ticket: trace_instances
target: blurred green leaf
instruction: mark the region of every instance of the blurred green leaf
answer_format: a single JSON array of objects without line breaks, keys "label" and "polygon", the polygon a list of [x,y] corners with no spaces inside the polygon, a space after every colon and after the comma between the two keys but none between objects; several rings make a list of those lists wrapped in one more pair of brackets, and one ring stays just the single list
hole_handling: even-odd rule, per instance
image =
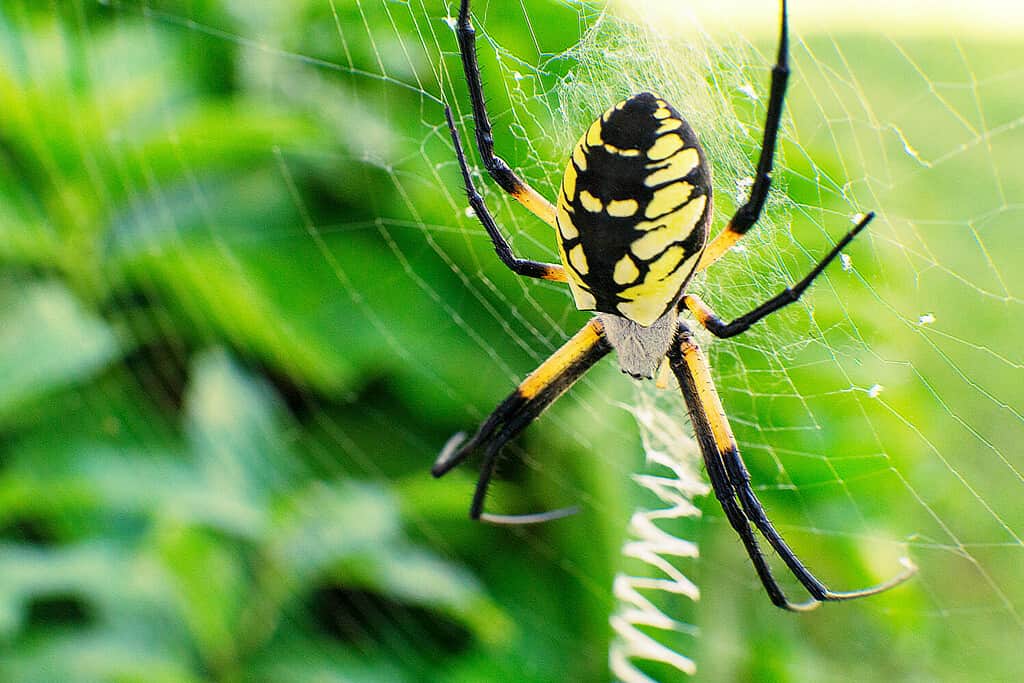
[{"label": "blurred green leaf", "polygon": [[79,633],[60,634],[28,644],[16,652],[0,660],[0,675],[6,680],[22,683],[50,683],[57,681],[81,683],[197,683],[205,679],[190,669],[187,653],[180,651],[165,651],[160,644],[130,628],[110,629]]},{"label": "blurred green leaf", "polygon": [[224,542],[209,531],[166,523],[157,529],[155,543],[162,563],[167,569],[170,587],[177,593],[179,606],[183,619],[203,657],[213,669],[221,671],[237,658],[237,626],[242,607],[251,589],[245,574],[243,560],[232,545]]},{"label": "blurred green leaf", "polygon": [[79,601],[88,615],[98,622],[109,621],[115,623],[125,618],[136,619],[166,604],[169,596],[158,566],[146,560],[133,558],[128,550],[108,542],[96,541],[57,549],[41,548],[20,544],[5,543],[0,548],[0,584],[5,588],[0,592],[1,638],[10,641],[26,626],[27,611],[34,600],[54,596],[66,597]]},{"label": "blurred green leaf", "polygon": [[[0,477],[0,501],[6,514],[76,516],[76,510],[136,530],[116,543],[94,540],[59,548],[7,544],[0,552],[0,642],[41,641],[23,648],[9,670],[19,672],[53,652],[69,658],[41,673],[77,681],[103,680],[109,674],[133,681],[139,669],[116,660],[130,644],[111,631],[128,623],[148,624],[154,617],[171,626],[148,636],[156,639],[149,659],[158,680],[187,680],[188,669],[169,665],[159,653],[192,648],[205,668],[216,672],[259,671],[264,648],[287,638],[297,599],[327,585],[379,595],[390,603],[424,610],[466,626],[485,647],[508,645],[512,624],[466,570],[413,543],[403,531],[399,505],[380,485],[345,481],[334,485],[306,479],[285,439],[284,408],[270,385],[245,370],[222,349],[196,355],[183,408],[184,449],[135,453],[112,446],[84,443],[72,446],[72,457],[48,468],[33,468],[30,461]],[[358,677],[388,668],[354,661],[344,648],[325,647],[336,654],[317,664],[278,659],[266,671],[287,671],[298,679],[322,677],[329,668]],[[33,604],[55,598],[70,600],[87,614],[88,636],[75,623],[53,636],[27,620]],[[62,502],[37,504],[43,490]],[[89,641],[98,644],[94,653],[86,650]]]},{"label": "blurred green leaf", "polygon": [[314,483],[283,502],[275,526],[271,553],[284,574],[299,584],[309,582],[346,558],[373,552],[375,548],[386,547],[401,540],[402,535],[398,513],[393,497],[376,485],[349,482],[331,486],[321,483]]},{"label": "blurred green leaf", "polygon": [[317,484],[288,503],[273,535],[275,541],[271,552],[283,578],[288,577],[298,585],[329,576],[345,585],[374,591],[400,602],[438,611],[466,625],[486,645],[507,642],[513,625],[486,595],[478,581],[464,569],[426,550],[412,546],[401,532],[397,501],[378,487],[365,484],[348,483],[333,487]]},{"label": "blurred green leaf", "polygon": [[194,362],[192,380],[186,399],[186,428],[190,449],[197,462],[205,485],[229,498],[236,497],[263,508],[267,496],[288,485],[289,468],[295,460],[281,434],[281,406],[269,386],[239,369],[223,351],[213,351],[197,357]]},{"label": "blurred green leaf", "polygon": [[119,356],[121,344],[106,324],[83,309],[68,290],[58,282],[44,281],[16,288],[10,283],[0,288],[0,402],[0,418],[9,418],[19,406],[89,378]]}]

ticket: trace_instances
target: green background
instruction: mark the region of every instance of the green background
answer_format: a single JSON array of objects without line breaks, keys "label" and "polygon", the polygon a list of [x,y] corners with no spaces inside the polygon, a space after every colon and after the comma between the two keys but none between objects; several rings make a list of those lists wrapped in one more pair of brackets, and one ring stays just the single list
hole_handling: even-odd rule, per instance
[{"label": "green background", "polygon": [[[684,410],[677,394],[636,386],[606,361],[510,448],[487,506],[494,511],[536,511],[580,501],[581,515],[537,528],[489,528],[467,521],[473,465],[434,482],[427,471],[448,435],[476,425],[513,386],[585,321],[559,284],[523,282],[502,269],[478,223],[466,213],[440,103],[449,100],[470,137],[469,108],[446,5],[380,1],[35,3],[17,0],[0,4],[0,679],[16,681],[606,681],[613,576],[642,570],[619,557],[632,510],[656,505],[629,477],[647,466],[637,419],[646,407],[685,432]],[[707,342],[723,399],[768,513],[809,566],[836,590],[884,581],[907,554],[921,569],[914,581],[882,596],[792,616],[771,606],[714,498],[697,498],[704,515],[666,527],[700,545],[700,559],[676,562],[701,589],[700,602],[650,595],[667,613],[698,630],[648,633],[697,661],[702,680],[1013,680],[1023,675],[1024,389],[1019,227],[1024,216],[1024,111],[1019,86],[1024,46],[1011,38],[828,31],[794,16],[794,68],[775,189],[761,230],[694,287],[725,316],[738,316],[805,272],[859,210],[875,209],[881,217],[802,302],[732,342]],[[607,105],[643,86],[674,101],[698,130],[714,166],[719,227],[736,204],[757,153],[773,35],[658,38],[595,7],[539,2],[477,7],[481,62],[501,153],[547,196],[554,197],[567,148]],[[555,259],[551,231],[479,177],[489,203],[523,256]],[[642,665],[664,681],[683,677],[669,669]]]}]

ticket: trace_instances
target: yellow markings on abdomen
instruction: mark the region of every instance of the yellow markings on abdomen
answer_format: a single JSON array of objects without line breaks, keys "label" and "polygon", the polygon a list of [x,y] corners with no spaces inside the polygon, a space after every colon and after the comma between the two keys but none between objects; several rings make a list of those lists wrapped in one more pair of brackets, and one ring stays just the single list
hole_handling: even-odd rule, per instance
[{"label": "yellow markings on abdomen", "polygon": [[[645,186],[652,187],[685,177],[699,164],[699,156],[696,148],[691,147],[683,150],[670,159],[665,167],[651,172],[644,180]],[[648,165],[649,169],[660,164]]]},{"label": "yellow markings on abdomen", "polygon": [[613,273],[613,278],[616,283],[622,285],[630,284],[636,280],[640,273],[633,259],[627,254],[620,259],[616,264]]},{"label": "yellow markings on abdomen", "polygon": [[627,101],[628,100],[622,100],[615,105],[609,108],[603,113],[602,118],[603,121],[607,122],[615,111],[618,111],[623,109]]},{"label": "yellow markings on abdomen", "polygon": [[682,125],[682,120],[673,118],[668,118],[663,120],[660,126],[656,129],[655,134],[659,136],[671,131],[679,129]]},{"label": "yellow markings on abdomen", "polygon": [[586,134],[585,139],[587,145],[593,147],[599,147],[603,145],[603,140],[602,133],[603,123],[601,119],[598,119],[591,125]]},{"label": "yellow markings on abdomen", "polygon": [[604,148],[608,153],[626,157],[636,157],[641,155],[641,150],[633,148],[619,148],[611,144],[605,143]]},{"label": "yellow markings on abdomen", "polygon": [[645,217],[651,219],[662,215],[683,204],[688,200],[693,189],[691,184],[684,182],[678,182],[655,191],[645,210]]},{"label": "yellow markings on abdomen", "polygon": [[562,239],[567,240],[575,239],[579,234],[578,230],[575,225],[572,218],[571,208],[566,205],[563,201],[559,201],[557,209],[557,224]]},{"label": "yellow markings on abdomen", "polygon": [[638,202],[633,199],[625,199],[623,200],[613,200],[609,201],[606,208],[609,215],[615,217],[628,217],[635,214],[639,207]]},{"label": "yellow markings on abdomen", "polygon": [[[663,215],[655,219],[647,221],[640,221],[635,225],[635,229],[643,231],[647,231],[656,229],[666,225],[671,225],[679,223],[683,218],[680,212],[684,210],[686,206],[685,203],[682,207],[671,213]],[[683,183],[687,186],[688,194],[692,191],[692,187],[687,183]]]},{"label": "yellow markings on abdomen", "polygon": [[562,180],[562,189],[566,198],[570,203],[574,200],[576,192],[576,187],[578,174],[574,165],[571,162],[567,167]]},{"label": "yellow markings on abdomen", "polygon": [[576,145],[573,150],[571,163],[574,163],[577,168],[581,171],[585,171],[587,168],[587,156],[584,148],[585,136]]},{"label": "yellow markings on abdomen", "polygon": [[570,268],[565,268],[569,277],[567,281],[577,309],[583,311],[595,309],[597,304],[595,296],[587,289],[584,286],[578,275]]},{"label": "yellow markings on abdomen", "polygon": [[656,260],[650,264],[647,280],[652,281],[659,281],[665,278],[680,262],[685,255],[685,249],[681,246],[677,245],[665,250],[663,254]]},{"label": "yellow markings on abdomen", "polygon": [[585,210],[592,213],[596,213],[602,211],[603,207],[602,201],[586,190],[582,190],[579,195],[580,202]]},{"label": "yellow markings on abdomen", "polygon": [[592,293],[578,285],[573,279],[569,279],[570,290],[573,295],[577,309],[583,311],[594,310],[597,304],[596,299]]},{"label": "yellow markings on abdomen", "polygon": [[589,270],[589,266],[582,244],[578,244],[569,251],[568,255],[570,266],[582,276],[588,275]]},{"label": "yellow markings on abdomen", "polygon": [[[650,325],[674,303],[699,257],[687,251],[700,245],[705,234],[696,234],[709,203],[704,186],[686,178],[703,167],[699,148],[683,118],[660,97],[652,118],[642,123],[643,130],[621,135],[614,113],[625,108],[630,99],[617,103],[591,124],[572,151],[563,179],[555,214],[560,236],[558,247],[566,278],[578,309],[616,312],[642,325]],[[607,253],[601,249],[613,249],[617,253]],[[612,142],[631,146],[622,148]]]},{"label": "yellow markings on abdomen", "polygon": [[654,161],[660,161],[668,158],[683,148],[686,144],[680,136],[676,132],[660,136],[647,152],[647,157]]},{"label": "yellow markings on abdomen", "polygon": [[679,241],[682,236],[678,231],[666,226],[651,231],[634,241],[630,247],[631,251],[639,258],[646,261],[652,258],[661,252],[674,242]]},{"label": "yellow markings on abdomen", "polygon": [[678,294],[690,273],[691,269],[689,263],[696,255],[692,256],[683,263],[678,260],[685,251],[680,247],[674,247],[656,262],[659,272],[675,269],[661,279],[654,279],[651,273],[639,284],[621,292],[620,297],[633,300],[618,304],[619,313],[642,325],[647,326],[652,324],[662,315]]},{"label": "yellow markings on abdomen", "polygon": [[670,220],[665,220],[662,227],[651,230],[631,244],[631,251],[639,258],[643,260],[649,260],[662,251],[672,243],[684,240],[695,227],[703,212],[706,202],[706,195],[700,195],[669,216]]},{"label": "yellow markings on abdomen", "polygon": [[593,310],[596,306],[596,299],[592,293],[587,289],[580,275],[570,263],[569,259],[565,251],[563,241],[559,240],[557,245],[560,257],[564,266],[567,282],[576,305],[579,310]]}]

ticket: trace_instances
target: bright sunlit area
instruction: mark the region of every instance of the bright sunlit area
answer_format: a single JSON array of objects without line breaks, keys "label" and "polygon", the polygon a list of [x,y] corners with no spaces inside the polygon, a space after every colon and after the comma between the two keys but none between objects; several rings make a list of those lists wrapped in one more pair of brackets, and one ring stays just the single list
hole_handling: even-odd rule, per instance
[{"label": "bright sunlit area", "polygon": [[[472,1],[468,33],[455,0],[77,0],[50,3],[0,2],[0,680],[19,682],[340,682],[1011,681],[1024,676],[1024,354],[1024,249],[1024,9],[1008,2],[791,2],[781,58],[781,3],[774,0]],[[823,266],[797,302],[774,298]]]}]

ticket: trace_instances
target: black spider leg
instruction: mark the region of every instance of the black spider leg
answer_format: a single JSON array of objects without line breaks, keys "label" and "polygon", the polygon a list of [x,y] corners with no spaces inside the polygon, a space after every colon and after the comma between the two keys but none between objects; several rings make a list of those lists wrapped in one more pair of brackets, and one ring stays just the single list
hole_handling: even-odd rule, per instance
[{"label": "black spider leg", "polygon": [[838,601],[849,600],[878,594],[898,585],[912,577],[916,572],[916,567],[906,561],[904,571],[887,581],[864,589],[838,592],[830,590],[807,569],[784,540],[767,517],[764,508],[752,488],[750,475],[734,444],[724,455],[726,469],[746,515],[762,533],[800,583],[805,587],[816,601]]},{"label": "black spider leg", "polygon": [[797,301],[813,282],[855,237],[870,223],[875,214],[871,212],[864,216],[854,228],[850,230],[814,268],[811,272],[795,285],[786,288],[778,294],[749,312],[728,323],[721,320],[708,305],[697,296],[689,294],[684,295],[681,303],[687,307],[704,327],[719,338],[726,338],[738,335],[746,331],[755,323],[784,307]]},{"label": "black spider leg", "polygon": [[462,175],[468,200],[475,213],[487,232],[501,261],[514,272],[522,276],[564,282],[565,276],[563,267],[559,265],[544,263],[516,257],[510,245],[498,227],[473,183],[457,130],[450,109],[446,104],[445,115]]},{"label": "black spider leg", "polygon": [[755,180],[752,185],[747,200],[735,213],[725,228],[706,248],[697,267],[698,271],[703,270],[717,260],[749,230],[758,220],[765,204],[771,184],[771,177],[786,89],[790,72],[788,60],[788,18],[786,1],[782,0],[780,33],[776,63],[772,68],[769,98]]},{"label": "black spider leg", "polygon": [[693,429],[705,462],[706,468],[715,496],[719,501],[730,524],[740,537],[760,579],[774,605],[792,611],[806,611],[816,608],[820,603],[814,600],[802,603],[793,603],[789,601],[775,578],[746,516],[737,501],[737,494],[727,470],[713,430],[707,406],[701,396],[702,392],[693,368],[689,366],[685,353],[692,351],[699,354],[688,329],[681,324],[679,333],[668,354],[670,366],[679,381]]},{"label": "black spider leg", "polygon": [[780,35],[776,63],[772,69],[770,92],[762,143],[757,169],[757,173],[747,202],[739,208],[730,222],[733,230],[741,234],[745,232],[757,221],[765,203],[771,183],[771,176],[778,132],[783,108],[784,98],[790,71],[788,61],[788,22],[786,1],[783,0]]},{"label": "black spider leg", "polygon": [[[916,568],[907,561],[905,570],[889,581],[861,590],[842,592],[831,591],[805,567],[768,519],[763,506],[752,489],[750,475],[743,462],[712,381],[706,360],[685,325],[680,325],[679,335],[669,354],[670,364],[679,381],[714,491],[730,523],[740,536],[760,578],[774,605],[793,611],[803,611],[814,608],[821,601],[844,601],[873,595],[887,590],[907,580],[916,573]],[[772,574],[750,526],[751,522],[756,526],[793,574],[815,599],[804,603],[790,603]],[[742,510],[737,507],[737,496]]]},{"label": "black spider leg", "polygon": [[470,510],[470,518],[497,524],[523,524],[549,521],[575,513],[577,508],[565,508],[549,512],[525,515],[494,515],[483,512],[486,493],[493,475],[501,449],[521,432],[612,349],[603,334],[603,327],[598,319],[594,318],[590,322],[532,373],[487,418],[473,437],[467,440],[465,433],[460,432],[451,437],[442,450],[431,471],[434,477],[442,476],[459,464],[475,451],[484,447],[485,454]]},{"label": "black spider leg", "polygon": [[476,51],[475,30],[470,20],[469,0],[461,0],[456,29],[462,63],[472,107],[477,145],[482,160],[487,170],[495,182],[532,212],[553,227],[555,227],[554,209],[550,203],[526,183],[522,181],[502,158],[494,154],[494,143],[492,126],[486,108]]},{"label": "black spider leg", "polygon": [[486,109],[476,52],[475,30],[470,21],[469,8],[470,0],[461,0],[456,29],[464,72],[472,105],[478,149],[485,166],[492,177],[503,189],[512,194],[524,187],[523,183],[502,158],[495,155],[492,126]]}]

